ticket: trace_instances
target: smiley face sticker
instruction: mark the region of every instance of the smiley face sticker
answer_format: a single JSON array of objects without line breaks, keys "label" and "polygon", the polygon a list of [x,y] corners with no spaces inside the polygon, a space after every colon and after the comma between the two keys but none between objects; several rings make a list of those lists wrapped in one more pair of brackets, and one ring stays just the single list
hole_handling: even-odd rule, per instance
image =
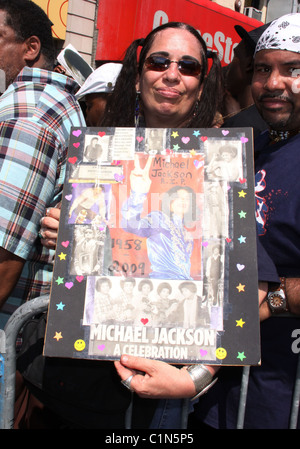
[{"label": "smiley face sticker", "polygon": [[74,348],[78,351],[83,351],[85,348],[85,341],[81,339],[77,339],[79,340],[76,340],[74,344]]},{"label": "smiley face sticker", "polygon": [[217,358],[221,360],[225,359],[227,355],[227,353],[226,349],[225,349],[221,347],[220,347],[216,349],[215,353]]}]

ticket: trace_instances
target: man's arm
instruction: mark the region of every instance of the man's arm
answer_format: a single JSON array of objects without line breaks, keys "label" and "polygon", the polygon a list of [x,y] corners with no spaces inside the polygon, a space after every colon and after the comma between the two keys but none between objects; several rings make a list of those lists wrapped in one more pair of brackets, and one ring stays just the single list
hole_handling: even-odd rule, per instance
[{"label": "man's arm", "polygon": [[0,286],[0,309],[2,308],[16,284],[19,278],[22,271],[23,267],[25,261],[19,257],[9,252],[2,248],[0,248],[0,277],[1,281]]},{"label": "man's arm", "polygon": [[289,309],[290,312],[294,314],[300,315],[300,278],[286,278],[286,292],[287,302]]},{"label": "man's arm", "polygon": [[[300,315],[300,278],[286,278],[285,282],[286,296],[288,308],[289,312],[296,315]],[[268,288],[268,283],[264,282],[265,283],[259,283],[259,292],[260,314],[260,320],[262,321],[272,316],[270,309],[266,300],[267,296]]]}]

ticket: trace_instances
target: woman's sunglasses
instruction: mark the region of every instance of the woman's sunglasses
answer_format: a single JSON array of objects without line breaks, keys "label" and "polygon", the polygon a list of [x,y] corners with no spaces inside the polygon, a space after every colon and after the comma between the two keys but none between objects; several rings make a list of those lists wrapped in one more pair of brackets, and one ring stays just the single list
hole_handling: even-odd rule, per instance
[{"label": "woman's sunglasses", "polygon": [[173,61],[166,57],[159,55],[153,55],[146,58],[145,63],[145,67],[150,70],[160,72],[166,71],[170,66],[171,63],[177,63],[179,72],[183,75],[190,76],[198,76],[201,72],[201,64],[197,60],[189,59],[182,59],[178,61]]}]

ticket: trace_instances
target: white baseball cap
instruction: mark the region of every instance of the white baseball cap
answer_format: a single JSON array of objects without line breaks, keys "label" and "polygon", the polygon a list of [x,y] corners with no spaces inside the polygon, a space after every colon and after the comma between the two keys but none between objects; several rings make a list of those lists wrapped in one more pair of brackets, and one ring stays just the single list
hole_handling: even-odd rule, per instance
[{"label": "white baseball cap", "polygon": [[122,64],[118,63],[105,63],[95,70],[90,74],[76,94],[77,100],[82,99],[86,95],[94,93],[109,93],[113,91],[115,84],[117,78],[122,68]]}]

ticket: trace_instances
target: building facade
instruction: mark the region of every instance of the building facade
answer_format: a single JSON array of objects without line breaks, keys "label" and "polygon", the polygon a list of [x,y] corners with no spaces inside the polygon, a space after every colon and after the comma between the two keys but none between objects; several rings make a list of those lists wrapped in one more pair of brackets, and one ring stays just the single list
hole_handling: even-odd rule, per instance
[{"label": "building facade", "polygon": [[[53,23],[53,34],[55,38],[58,52],[69,44],[72,44],[85,60],[89,64],[94,68],[99,65],[99,56],[97,59],[97,45],[99,45],[99,34],[102,30],[101,24],[105,23],[106,17],[103,17],[103,11],[108,14],[116,15],[116,20],[119,13],[124,15],[124,22],[127,17],[127,11],[123,12],[124,8],[130,9],[130,4],[134,4],[127,0],[118,0],[119,8],[113,7],[109,10],[110,0],[33,0],[46,11],[50,19]],[[205,4],[216,3],[216,4],[264,23],[270,21],[283,14],[291,12],[298,12],[299,8],[299,0],[270,0],[210,0],[212,1],[205,0],[197,2]],[[150,2],[147,0],[135,0],[135,4],[137,8],[148,7]],[[161,16],[160,20],[164,20],[164,8],[167,0],[161,0]],[[127,26],[132,26],[128,15]]]}]

